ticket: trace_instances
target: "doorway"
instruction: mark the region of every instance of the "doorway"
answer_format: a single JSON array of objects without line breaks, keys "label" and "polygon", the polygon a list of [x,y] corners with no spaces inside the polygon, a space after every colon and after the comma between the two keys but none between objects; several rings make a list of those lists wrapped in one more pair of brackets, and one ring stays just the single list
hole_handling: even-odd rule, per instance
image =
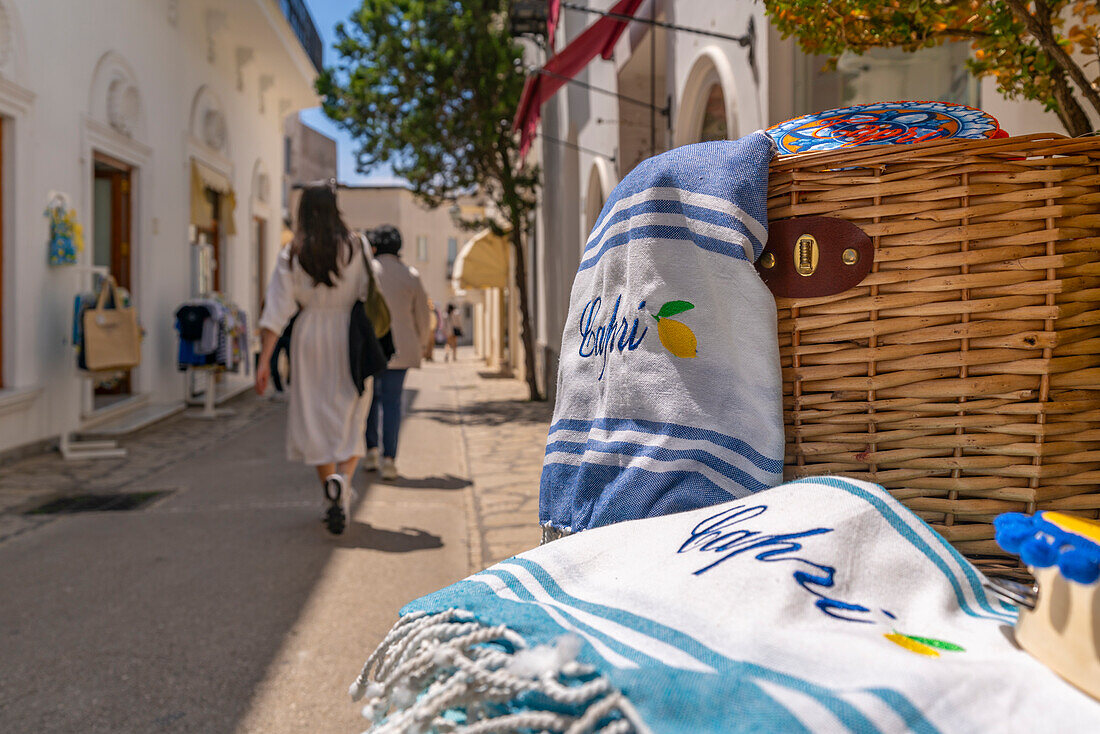
[{"label": "doorway", "polygon": [[212,262],[211,266],[212,272],[211,282],[201,284],[199,289],[201,293],[222,291],[221,265],[222,259],[222,224],[221,220],[222,202],[222,194],[212,188],[204,187],[203,194],[210,212],[209,225],[196,227],[196,242],[209,244],[211,248]]},{"label": "doorway", "polygon": [[253,282],[254,300],[252,304],[253,313],[249,315],[250,324],[257,324],[261,315],[264,302],[267,271],[267,265],[265,256],[267,233],[267,220],[254,215],[253,220],[254,263]]},{"label": "doorway", "polygon": [[0,117],[0,389],[6,386],[3,368],[3,319],[3,308],[4,254],[5,250],[4,243],[4,208],[3,204],[5,199],[4,182],[6,178],[5,171],[4,151],[6,135],[6,128],[4,118]]},{"label": "doorway", "polygon": [[[121,162],[98,152],[94,154],[93,193],[93,265],[107,269],[120,288],[130,291],[132,287],[132,239],[132,203],[131,188],[133,168]],[[93,407],[98,410],[128,397],[132,394],[132,383],[130,370],[120,374],[95,381]]]}]

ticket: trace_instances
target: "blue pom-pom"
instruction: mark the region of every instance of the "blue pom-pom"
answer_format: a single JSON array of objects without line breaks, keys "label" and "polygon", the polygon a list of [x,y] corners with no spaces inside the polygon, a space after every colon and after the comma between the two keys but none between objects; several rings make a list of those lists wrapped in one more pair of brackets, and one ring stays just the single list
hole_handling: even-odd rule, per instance
[{"label": "blue pom-pom", "polygon": [[1011,513],[1004,513],[995,518],[994,525],[998,530],[1010,527],[1032,527],[1033,521],[1031,516],[1021,513],[1009,512]]},{"label": "blue pom-pom", "polygon": [[1052,540],[1039,537],[1033,537],[1021,543],[1019,552],[1022,560],[1028,565],[1039,568],[1051,567],[1057,560],[1059,552]]},{"label": "blue pom-pom", "polygon": [[1058,564],[1063,575],[1070,580],[1085,584],[1095,583],[1100,577],[1100,562],[1085,551],[1078,549],[1073,549],[1061,553],[1058,559]]},{"label": "blue pom-pom", "polygon": [[1020,551],[1020,547],[1023,542],[1034,535],[1034,529],[1029,525],[1008,524],[997,527],[995,537],[996,541],[1006,552],[1019,555]]}]

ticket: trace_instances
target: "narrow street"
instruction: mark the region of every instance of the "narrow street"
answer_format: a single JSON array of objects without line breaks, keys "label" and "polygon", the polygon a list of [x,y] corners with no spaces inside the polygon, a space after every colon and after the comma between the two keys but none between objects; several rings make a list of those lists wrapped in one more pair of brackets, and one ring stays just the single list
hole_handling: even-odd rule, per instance
[{"label": "narrow street", "polygon": [[[361,495],[346,535],[333,539],[322,530],[320,493],[310,469],[283,460],[284,402],[245,395],[230,403],[237,414],[211,423],[179,415],[128,439],[129,460],[66,464],[55,454],[34,456],[0,468],[0,713],[0,731],[22,732],[353,732],[364,728],[357,708],[346,696],[347,686],[405,602],[536,544],[538,479],[550,405],[526,403],[524,384],[479,373],[479,365],[466,350],[457,366],[431,362],[409,376],[398,466],[403,478],[388,484],[360,471],[353,482]],[[137,511],[44,515],[22,514],[49,499],[71,493],[168,491],[163,497]]]}]

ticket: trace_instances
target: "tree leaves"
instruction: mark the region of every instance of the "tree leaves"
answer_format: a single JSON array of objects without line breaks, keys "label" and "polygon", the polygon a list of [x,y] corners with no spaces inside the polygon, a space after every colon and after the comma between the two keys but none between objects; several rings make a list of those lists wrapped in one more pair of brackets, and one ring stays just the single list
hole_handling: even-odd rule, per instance
[{"label": "tree leaves", "polygon": [[524,207],[520,220],[534,207],[537,170],[521,165],[510,125],[524,84],[522,48],[509,34],[506,24],[492,21],[506,14],[509,0],[363,0],[359,9],[337,28],[336,63],[324,71],[317,83],[326,114],[351,134],[358,144],[357,168],[364,173],[386,162],[411,184],[414,193],[431,206],[477,190],[501,192],[500,180],[504,170],[510,170],[516,203]]},{"label": "tree leaves", "polygon": [[[1051,55],[1040,44],[1007,0],[829,0],[764,0],[765,9],[784,38],[794,35],[806,53],[836,56],[848,51],[859,54],[874,48],[899,47],[909,52],[951,41],[968,41],[975,55],[967,64],[974,75],[993,77],[1005,97],[1037,100],[1059,115],[1072,134],[1080,134],[1082,125],[1089,126],[1066,78],[1066,70],[1052,59]],[[1058,45],[1096,57],[1100,28],[1092,19],[1100,12],[1095,1],[1048,0],[1039,4],[1026,3],[1031,22],[1037,19],[1042,28],[1049,24]],[[1066,34],[1062,32],[1068,15],[1075,23]],[[1100,61],[1097,57],[1086,66]]]}]

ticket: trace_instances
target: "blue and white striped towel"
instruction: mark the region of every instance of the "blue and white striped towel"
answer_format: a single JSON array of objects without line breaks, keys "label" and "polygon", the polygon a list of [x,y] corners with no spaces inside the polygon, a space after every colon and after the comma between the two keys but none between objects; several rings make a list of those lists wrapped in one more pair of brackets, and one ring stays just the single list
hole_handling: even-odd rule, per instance
[{"label": "blue and white striped towel", "polygon": [[1100,705],[1018,648],[1011,640],[1016,611],[986,594],[980,573],[927,525],[877,485],[838,478],[810,478],[710,508],[590,530],[528,551],[410,604],[352,687],[353,696],[366,695],[372,734],[435,732],[640,732],[700,734],[711,732],[797,733],[1100,732]]},{"label": "blue and white striped towel", "polygon": [[766,205],[768,168],[775,146],[765,133],[755,133],[737,141],[710,142],[679,148],[642,162],[613,190],[588,240],[573,287],[562,343],[556,405],[547,445],[540,488],[540,521],[544,526],[573,531],[712,505],[774,486],[781,481],[783,452],[782,396],[774,300],[753,267],[767,239]]}]

